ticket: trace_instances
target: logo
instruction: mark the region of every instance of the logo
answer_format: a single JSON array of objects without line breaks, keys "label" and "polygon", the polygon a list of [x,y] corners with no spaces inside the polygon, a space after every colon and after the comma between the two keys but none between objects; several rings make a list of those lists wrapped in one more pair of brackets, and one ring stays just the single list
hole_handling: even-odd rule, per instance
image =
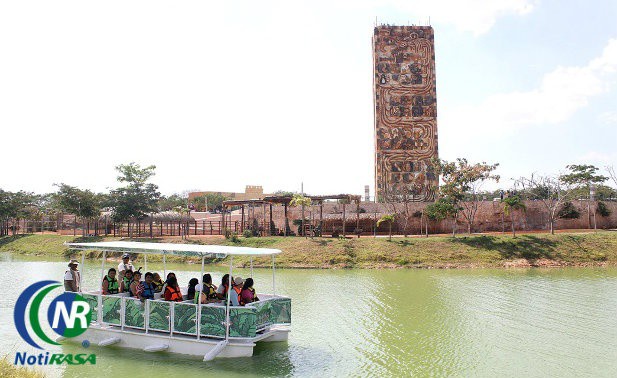
[{"label": "logo", "polygon": [[[17,330],[22,339],[35,348],[43,350],[40,341],[53,345],[61,345],[43,331],[39,314],[43,300],[54,290],[62,286],[58,281],[39,281],[26,288],[18,298],[14,310],[14,322]],[[51,328],[57,335],[67,338],[79,336],[87,330],[92,317],[90,304],[78,293],[66,292],[53,299],[47,310],[46,320]],[[96,355],[79,354],[75,355],[69,354],[41,354],[37,356],[33,355],[28,356],[26,352],[16,353],[15,365],[34,364],[44,365],[53,364],[82,364],[88,362],[94,364],[96,360]],[[38,339],[36,342],[26,325],[29,324],[32,331]],[[89,344],[85,339],[82,345]]]},{"label": "logo", "polygon": [[[26,324],[28,318],[32,330],[38,338],[52,345],[60,345],[43,332],[39,318],[39,311],[44,298],[53,290],[61,287],[60,283],[55,281],[41,281],[31,285],[22,292],[15,305],[14,316],[15,325],[19,334],[27,343],[36,348],[43,349],[40,345],[35,342],[28,331]],[[75,293],[67,292],[60,295],[53,300],[47,312],[47,319],[52,329],[60,336],[69,338],[78,336],[85,332],[91,320],[90,304],[82,297]],[[30,304],[30,309],[26,315],[28,304]]]}]

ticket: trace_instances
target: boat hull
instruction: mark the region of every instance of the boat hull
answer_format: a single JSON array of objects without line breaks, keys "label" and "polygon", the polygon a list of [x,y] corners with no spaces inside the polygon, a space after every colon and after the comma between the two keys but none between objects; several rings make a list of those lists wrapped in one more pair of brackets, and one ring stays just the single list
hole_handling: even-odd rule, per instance
[{"label": "boat hull", "polygon": [[[153,351],[203,357],[215,348],[222,340],[207,338],[198,340],[194,337],[179,335],[160,334],[156,332],[147,333],[139,331],[124,331],[117,327],[92,325],[88,330],[81,335],[65,341],[80,343],[86,340],[93,346],[136,349],[146,351]],[[249,357],[253,355],[253,349],[258,341],[266,342],[283,341],[288,340],[289,329],[274,327],[255,339],[237,340],[231,340],[216,357],[221,358]]]}]

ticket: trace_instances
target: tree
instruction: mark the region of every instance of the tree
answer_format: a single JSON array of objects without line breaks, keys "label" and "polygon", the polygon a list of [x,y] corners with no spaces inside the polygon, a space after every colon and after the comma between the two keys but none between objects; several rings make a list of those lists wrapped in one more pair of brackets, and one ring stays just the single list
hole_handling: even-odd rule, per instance
[{"label": "tree", "polygon": [[117,179],[119,183],[123,183],[126,185],[111,191],[111,199],[113,211],[113,219],[120,222],[132,219],[141,219],[147,214],[156,211],[158,202],[160,195],[157,185],[147,182],[155,173],[156,167],[153,165],[143,168],[138,164],[133,162],[117,166],[116,169],[119,173]]},{"label": "tree", "polygon": [[439,187],[440,196],[447,198],[452,204],[456,210],[454,217],[453,234],[454,236],[458,214],[458,209],[460,209],[467,224],[468,233],[471,233],[481,198],[481,187],[487,181],[492,180],[499,182],[500,176],[492,173],[499,165],[483,163],[470,164],[465,158],[459,158],[454,162],[449,162],[444,160],[434,159],[433,163],[444,184]]},{"label": "tree", "polygon": [[[13,220],[19,221],[20,219],[33,218],[39,215],[38,202],[40,197],[32,193],[23,191],[15,192],[4,191],[0,189],[0,220],[6,222]],[[16,227],[13,227],[13,235],[17,231]]]},{"label": "tree", "polygon": [[[592,165],[569,165],[565,167],[569,170],[569,173],[560,176],[560,180],[565,183],[573,186],[574,189],[586,189],[585,197],[590,198],[587,202],[588,218],[589,225],[591,228],[591,208],[590,203],[593,199],[591,197],[591,186],[593,185],[600,184],[608,180],[609,178],[605,176],[597,174],[598,168]],[[594,208],[594,229],[596,224],[595,215],[595,205]]]},{"label": "tree", "polygon": [[377,228],[378,226],[379,228],[382,223],[387,222],[389,227],[389,241],[391,241],[392,233],[392,225],[395,220],[396,219],[395,214],[384,214],[377,222]]},{"label": "tree", "polygon": [[515,228],[514,216],[515,212],[520,211],[524,212],[526,210],[526,206],[520,196],[515,194],[507,197],[502,200],[504,207],[504,211],[505,215],[509,215],[510,217],[513,236],[516,237]]},{"label": "tree", "polygon": [[[430,204],[425,207],[425,211],[427,218],[433,221],[441,221],[448,218],[452,218],[455,223],[456,219],[459,209],[460,210],[454,202],[450,198],[446,197],[441,197],[435,202]],[[453,226],[453,237],[455,237],[455,229]]]},{"label": "tree", "polygon": [[157,208],[161,211],[172,211],[179,207],[186,207],[188,199],[179,194],[176,193],[168,196],[161,196],[158,200]]},{"label": "tree", "polygon": [[[81,220],[94,218],[100,216],[101,202],[101,197],[89,190],[84,190],[62,183],[60,184],[53,184],[59,188],[52,196],[52,206],[61,212],[71,214],[78,216]],[[83,226],[81,231],[85,233]]]},{"label": "tree", "polygon": [[209,209],[218,210],[222,210],[222,206],[224,201],[229,199],[221,194],[217,193],[206,193],[205,195],[194,197],[191,202],[196,208],[205,209],[207,212]]},{"label": "tree", "polygon": [[76,215],[81,217],[90,218],[98,216],[100,213],[100,199],[96,194],[89,190],[82,190],[76,187],[62,183],[60,184],[55,184],[58,188],[57,192],[53,194],[53,206],[62,212]]},{"label": "tree", "polygon": [[616,188],[617,186],[617,174],[613,166],[606,166],[606,169],[609,175],[615,186]]},{"label": "tree", "polygon": [[546,211],[548,220],[548,224],[551,234],[554,234],[554,226],[556,221],[559,217],[558,213],[563,204],[569,201],[572,196],[573,191],[571,185],[555,177],[549,176],[544,176],[532,174],[529,178],[522,177],[517,180],[515,184],[516,187],[521,187],[528,199],[538,201],[542,204]]},{"label": "tree", "polygon": [[290,202],[290,206],[294,207],[296,206],[300,206],[302,207],[301,212],[301,228],[302,234],[305,234],[305,229],[304,225],[305,221],[305,207],[311,205],[311,199],[308,197],[306,197],[301,194],[294,194],[292,199]]}]

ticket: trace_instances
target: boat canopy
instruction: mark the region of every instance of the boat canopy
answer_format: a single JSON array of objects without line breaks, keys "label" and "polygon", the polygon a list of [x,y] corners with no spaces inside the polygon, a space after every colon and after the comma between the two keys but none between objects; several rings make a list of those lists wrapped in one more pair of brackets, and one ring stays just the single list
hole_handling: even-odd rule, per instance
[{"label": "boat canopy", "polygon": [[212,245],[186,244],[166,243],[135,242],[121,241],[114,241],[110,242],[76,243],[63,243],[72,249],[85,250],[91,250],[113,252],[172,255],[187,256],[197,256],[207,258],[223,258],[227,256],[239,255],[250,256],[268,256],[281,253],[279,249],[259,248],[243,247]]}]

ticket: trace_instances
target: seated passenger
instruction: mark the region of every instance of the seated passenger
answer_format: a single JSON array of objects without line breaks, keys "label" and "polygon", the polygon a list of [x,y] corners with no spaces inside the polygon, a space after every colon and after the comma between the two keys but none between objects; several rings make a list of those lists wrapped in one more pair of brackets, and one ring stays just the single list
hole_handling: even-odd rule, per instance
[{"label": "seated passenger", "polygon": [[138,297],[139,293],[137,293],[141,290],[140,286],[141,287],[140,283],[142,275],[140,271],[139,270],[133,273],[133,278],[129,286],[129,290],[128,290],[130,298],[131,297]]},{"label": "seated passenger", "polygon": [[230,300],[231,306],[244,306],[245,303],[243,301],[241,296],[241,292],[243,287],[244,281],[241,277],[237,276],[236,276],[233,281],[233,290],[230,291]]},{"label": "seated passenger", "polygon": [[140,282],[139,289],[137,295],[139,299],[143,301],[147,299],[154,299],[155,287],[153,283],[153,275],[150,271],[145,274],[145,281]]},{"label": "seated passenger", "polygon": [[164,297],[166,301],[172,301],[179,302],[184,301],[179,287],[175,275],[167,279],[167,285],[164,293]]},{"label": "seated passenger", "polygon": [[120,284],[120,291],[121,293],[125,293],[130,292],[130,285],[132,281],[133,277],[133,271],[131,270],[126,270],[124,276],[121,281]]},{"label": "seated passenger", "polygon": [[216,293],[217,293],[217,297],[222,300],[226,300],[227,293],[229,282],[229,274],[225,274],[224,276],[223,274],[221,285],[217,288]]},{"label": "seated passenger", "polygon": [[218,301],[217,288],[216,286],[212,284],[212,278],[210,274],[205,274],[202,279],[203,285],[202,284],[200,304],[210,303]]},{"label": "seated passenger", "polygon": [[162,291],[163,290],[164,282],[163,282],[161,277],[158,273],[154,273],[153,276],[153,282],[155,289],[155,293],[158,293]]},{"label": "seated passenger", "polygon": [[194,300],[196,304],[196,286],[197,286],[199,282],[197,278],[191,278],[188,285],[187,292],[187,299],[190,300]]},{"label": "seated passenger", "polygon": [[118,282],[116,278],[116,269],[110,268],[107,275],[103,278],[102,287],[102,291],[103,295],[117,294],[119,291],[119,286]]},{"label": "seated passenger", "polygon": [[242,300],[245,304],[251,303],[259,300],[253,287],[254,282],[252,278],[247,278],[244,284],[240,295]]},{"label": "seated passenger", "polygon": [[166,280],[163,285],[162,290],[162,292],[165,292],[166,287],[170,278],[172,277],[176,278],[176,277],[175,273],[171,272],[167,274]]}]

